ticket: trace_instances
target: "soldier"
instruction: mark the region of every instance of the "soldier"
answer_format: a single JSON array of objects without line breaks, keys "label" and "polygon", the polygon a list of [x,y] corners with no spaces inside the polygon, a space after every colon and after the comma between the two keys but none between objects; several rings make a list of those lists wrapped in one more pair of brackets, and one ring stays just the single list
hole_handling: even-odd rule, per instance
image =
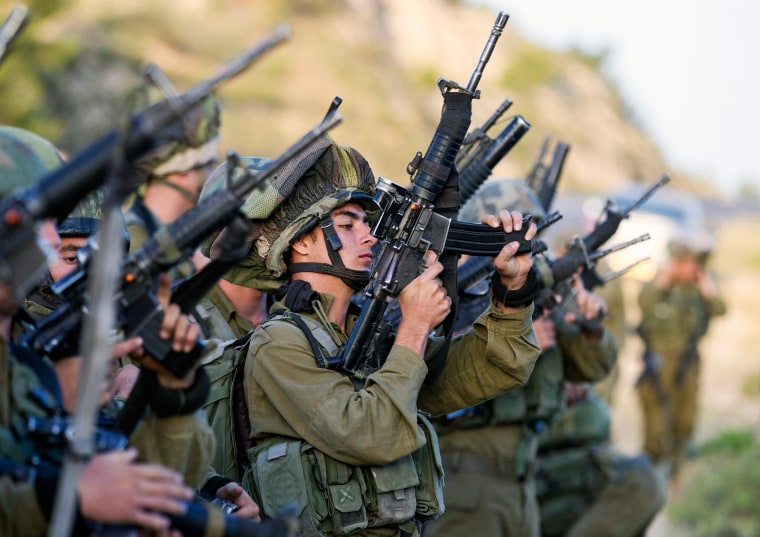
[{"label": "soldier", "polygon": [[[130,253],[138,250],[160,225],[170,223],[197,203],[200,192],[208,176],[209,169],[217,160],[220,119],[219,103],[210,95],[184,115],[175,128],[161,129],[162,138],[155,143],[154,149],[139,159],[136,165],[147,177],[143,195],[136,196],[125,214],[130,241]],[[172,281],[188,276],[196,270],[193,264],[187,261],[170,270],[170,277]]]},{"label": "soldier", "polygon": [[[398,295],[402,316],[394,341],[382,365],[363,382],[341,370],[324,367],[324,357],[338,354],[357,318],[350,304],[353,293],[367,284],[376,240],[370,233],[370,218],[378,210],[373,200],[374,177],[366,160],[355,150],[325,139],[315,151],[276,176],[281,185],[295,185],[273,212],[257,222],[260,232],[247,258],[239,266],[258,287],[271,292],[285,285],[284,293],[271,309],[272,316],[254,331],[245,365],[244,384],[253,448],[248,450],[250,484],[266,517],[293,500],[301,506],[302,535],[419,535],[421,521],[437,516],[443,509],[435,432],[418,410],[434,413],[453,411],[519,385],[529,373],[538,351],[530,324],[533,292],[528,278],[529,256],[515,256],[517,242],[507,244],[494,261],[502,286],[513,291],[502,296],[510,305],[495,300],[475,323],[474,331],[453,340],[441,375],[424,385],[428,369],[425,360],[429,332],[447,316],[451,303],[438,277],[443,267],[432,255],[425,256],[426,270]],[[522,229],[522,214],[503,212],[484,221],[508,232]],[[533,225],[525,235],[530,239],[536,231]]]},{"label": "soldier", "polygon": [[703,235],[687,231],[668,242],[669,259],[658,270],[653,280],[642,286],[638,301],[641,311],[640,335],[645,345],[645,369],[637,383],[644,420],[644,449],[656,463],[671,464],[671,473],[676,473],[689,447],[695,423],[700,366],[699,362],[698,343],[707,331],[712,318],[725,313],[725,305],[719,294],[715,280],[705,266],[711,249],[710,241]]},{"label": "soldier", "polygon": [[629,457],[610,446],[610,413],[608,405],[595,391],[592,385],[565,383],[566,409],[560,412],[539,437],[539,451],[536,467],[536,488],[541,514],[541,537],[583,537],[601,535],[620,537],[643,537],[652,520],[665,503],[665,488],[647,455]]},{"label": "soldier", "polygon": [[[46,532],[56,490],[57,472],[46,466],[25,428],[27,416],[46,417],[61,415],[63,403],[57,378],[47,362],[9,343],[11,319],[18,306],[6,281],[0,281],[0,423],[0,459],[3,469],[0,478],[0,535],[39,536]],[[182,515],[185,501],[192,497],[192,490],[183,485],[181,474],[159,465],[136,463],[137,450],[130,450],[96,455],[87,465],[76,486],[80,515],[87,520],[135,525],[154,530],[166,529],[170,524],[166,514]],[[0,195],[4,196],[17,187],[25,187],[48,172],[47,166],[23,140],[5,130],[0,133]],[[139,340],[132,339],[114,348],[117,354],[139,349]],[[42,224],[47,236],[57,236],[51,222]],[[29,465],[44,463],[34,472],[26,471]]]},{"label": "soldier", "polygon": [[[98,228],[103,217],[104,189],[96,189],[79,201],[73,211],[56,226],[58,237],[54,241],[60,256],[49,262],[49,277],[43,285],[39,286],[33,295],[25,300],[27,310],[38,318],[46,315],[59,305],[49,286],[78,267],[76,252],[86,245],[88,239]],[[216,480],[204,486],[204,496],[210,499],[217,497],[235,503],[238,508],[234,515],[258,519],[258,508],[240,487],[225,481]],[[78,359],[66,359],[55,362],[55,367],[61,381],[65,408],[71,409],[77,392],[78,372]],[[120,357],[120,365],[110,385],[111,393],[122,400],[126,399],[139,371],[130,357]],[[197,425],[193,420],[164,420],[160,431],[152,430],[169,445],[182,446]],[[55,151],[52,144],[43,138],[21,129],[8,129],[9,134],[16,136],[20,134],[34,149],[37,155],[43,158],[48,157]],[[192,460],[183,470],[190,481],[198,485],[200,477],[197,461]],[[185,458],[180,452],[170,457],[169,464],[179,466]],[[125,227],[122,234],[126,245],[129,239]],[[172,431],[166,425],[172,421],[176,422]],[[140,432],[141,437],[147,440],[150,436]],[[52,167],[60,165],[59,159]],[[192,474],[186,471],[192,467]],[[196,418],[203,419],[200,413]]]},{"label": "soldier", "polygon": [[[534,484],[534,468],[539,435],[564,405],[564,380],[596,381],[609,372],[616,359],[616,347],[611,334],[603,327],[591,332],[578,327],[574,317],[565,318],[557,311],[547,310],[533,320],[535,333],[542,352],[524,386],[462,411],[450,414],[436,421],[446,479],[444,494],[447,512],[426,527],[424,536],[491,535],[536,537],[540,535],[540,520]],[[521,210],[540,220],[545,214],[537,197],[522,180],[489,180],[461,210],[460,219],[475,220],[486,211],[502,208]],[[604,309],[603,301],[585,289],[576,274],[574,283],[579,312],[588,319],[597,317]],[[460,293],[461,314],[479,310],[466,303],[473,301],[485,307],[483,295]]]}]

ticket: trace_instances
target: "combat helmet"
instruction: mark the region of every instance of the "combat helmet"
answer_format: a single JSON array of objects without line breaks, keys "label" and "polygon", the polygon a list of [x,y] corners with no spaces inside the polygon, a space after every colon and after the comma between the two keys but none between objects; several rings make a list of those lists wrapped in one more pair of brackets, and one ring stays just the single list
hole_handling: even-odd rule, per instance
[{"label": "combat helmet", "polygon": [[711,253],[713,248],[713,241],[707,232],[694,230],[681,230],[670,238],[667,245],[669,255],[674,258],[687,257],[691,257],[697,260],[701,264],[705,264]]},{"label": "combat helmet", "polygon": [[[149,180],[163,177],[170,174],[185,172],[215,163],[217,159],[220,122],[220,107],[213,95],[209,95],[180,118],[161,130],[153,148],[136,161],[136,167],[147,174]],[[168,102],[170,106],[178,98],[169,98]],[[163,102],[153,106],[164,106]]]},{"label": "combat helmet", "polygon": [[[304,158],[289,161],[274,173],[264,191],[255,190],[245,201],[240,209],[253,223],[254,231],[248,239],[250,245],[248,255],[231,268],[224,278],[232,283],[269,292],[281,290],[288,281],[288,274],[305,271],[329,273],[341,278],[345,283],[355,289],[361,289],[369,279],[369,272],[346,269],[337,253],[340,244],[332,228],[331,211],[347,203],[354,202],[362,204],[372,220],[378,211],[374,199],[374,175],[366,159],[356,149],[336,143],[328,136],[324,136],[312,146],[312,150]],[[326,242],[332,265],[287,264],[286,255],[292,243],[317,225],[321,225],[326,235]],[[212,173],[201,193],[201,201],[223,186],[228,176],[227,161]],[[250,173],[266,167],[270,160],[258,157],[245,157],[240,160]],[[213,258],[215,240],[204,243],[202,251]],[[245,171],[239,170],[231,174],[233,182]]]},{"label": "combat helmet", "polygon": [[80,200],[69,215],[57,225],[58,232],[61,237],[87,237],[95,233],[103,217],[103,211],[105,194],[103,188],[99,188],[92,191]]},{"label": "combat helmet", "polygon": [[546,212],[535,192],[521,179],[500,178],[489,180],[480,187],[473,196],[459,211],[459,220],[473,222],[479,222],[482,215],[491,214],[497,215],[500,210],[516,210],[533,216],[537,224],[546,217]]},{"label": "combat helmet", "polygon": [[4,196],[16,189],[32,186],[36,181],[62,164],[62,160],[53,144],[35,133],[19,128],[0,124],[0,196]]},{"label": "combat helmet", "polygon": [[[15,191],[33,186],[43,177],[53,170],[55,166],[50,150],[57,152],[50,142],[28,131],[14,127],[0,126],[0,196],[5,197]],[[9,251],[23,260],[24,270],[14,268],[10,260],[0,257],[0,280],[9,284],[17,298],[22,298],[43,276],[45,268],[44,258],[37,249],[27,244],[14,243]],[[6,244],[12,238],[4,237]]]}]

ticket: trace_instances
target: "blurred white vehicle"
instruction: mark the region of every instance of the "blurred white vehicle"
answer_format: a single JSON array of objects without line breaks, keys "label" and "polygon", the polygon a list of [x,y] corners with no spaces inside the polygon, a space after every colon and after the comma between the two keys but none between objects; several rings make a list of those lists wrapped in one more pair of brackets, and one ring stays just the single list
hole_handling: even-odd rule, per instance
[{"label": "blurred white vehicle", "polygon": [[[671,188],[667,185],[657,191],[646,201],[621,222],[615,235],[605,244],[604,248],[622,243],[646,233],[650,235],[649,240],[611,254],[605,258],[611,270],[618,271],[646,258],[650,260],[637,265],[625,275],[641,281],[647,281],[653,277],[657,267],[667,256],[667,244],[673,238],[687,235],[709,237],[703,206],[699,198],[688,192]],[[608,199],[621,210],[631,207],[648,188],[649,184],[635,183],[610,195]],[[590,225],[602,214],[606,200],[600,196],[586,199],[583,205],[583,213]]]}]

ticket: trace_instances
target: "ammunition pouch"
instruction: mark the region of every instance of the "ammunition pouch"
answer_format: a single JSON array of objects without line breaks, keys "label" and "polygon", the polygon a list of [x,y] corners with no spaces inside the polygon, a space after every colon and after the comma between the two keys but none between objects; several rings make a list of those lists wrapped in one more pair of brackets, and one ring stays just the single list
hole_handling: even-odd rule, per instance
[{"label": "ammunition pouch", "polygon": [[301,529],[299,535],[304,537],[319,536],[329,533],[337,536],[350,535],[368,528],[391,526],[405,526],[436,517],[443,512],[443,476],[437,442],[433,428],[426,421],[421,423],[429,442],[414,453],[382,466],[355,466],[338,461],[303,441],[280,438],[264,441],[248,451],[251,464],[243,483],[251,491],[264,516],[271,517],[288,505],[295,503],[299,506]]}]

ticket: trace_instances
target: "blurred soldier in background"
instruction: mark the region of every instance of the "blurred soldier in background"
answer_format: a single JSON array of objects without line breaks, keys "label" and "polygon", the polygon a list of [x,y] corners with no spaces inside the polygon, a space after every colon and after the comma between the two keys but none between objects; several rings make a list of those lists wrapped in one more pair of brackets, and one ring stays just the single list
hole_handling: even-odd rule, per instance
[{"label": "blurred soldier in background", "polygon": [[596,394],[593,385],[565,383],[566,407],[539,436],[539,451],[536,468],[536,488],[541,514],[541,537],[579,537],[600,536],[623,537],[643,537],[649,524],[665,502],[665,489],[647,455],[635,457],[628,456],[612,448],[610,444],[610,410],[605,401]]},{"label": "blurred soldier in background", "polygon": [[707,331],[712,318],[725,313],[725,305],[719,294],[715,280],[705,266],[712,247],[711,240],[704,235],[684,230],[682,235],[674,237],[668,244],[669,257],[656,273],[655,278],[641,289],[638,300],[641,311],[640,335],[645,345],[644,369],[637,383],[644,420],[644,449],[654,461],[671,465],[670,472],[675,475],[684,457],[692,447],[691,442],[697,411],[700,362],[698,348],[699,342]]},{"label": "blurred soldier in background", "polygon": [[[446,479],[444,494],[447,512],[426,526],[425,537],[488,535],[535,537],[540,536],[540,519],[534,481],[538,436],[564,406],[564,381],[596,381],[608,373],[615,362],[616,350],[614,339],[602,325],[597,333],[583,331],[568,318],[547,309],[533,320],[535,334],[542,351],[528,380],[525,385],[471,408],[450,414],[436,421]],[[460,212],[460,220],[478,221],[485,211],[512,209],[533,215],[537,221],[546,216],[536,194],[521,180],[488,180]],[[462,317],[478,313],[487,307],[490,296],[466,291],[460,295],[457,326],[467,326],[473,317]],[[590,319],[604,311],[604,301],[584,289],[577,274],[574,279],[580,314]]]}]

